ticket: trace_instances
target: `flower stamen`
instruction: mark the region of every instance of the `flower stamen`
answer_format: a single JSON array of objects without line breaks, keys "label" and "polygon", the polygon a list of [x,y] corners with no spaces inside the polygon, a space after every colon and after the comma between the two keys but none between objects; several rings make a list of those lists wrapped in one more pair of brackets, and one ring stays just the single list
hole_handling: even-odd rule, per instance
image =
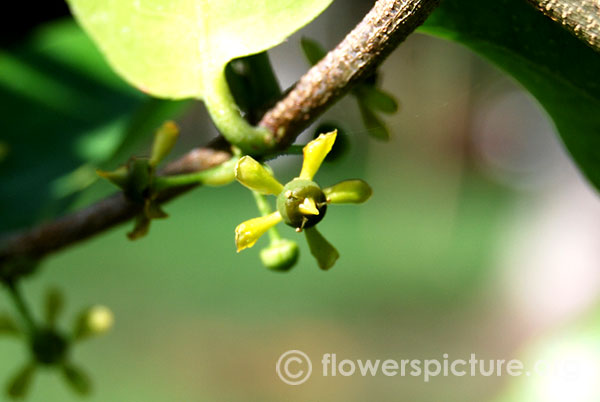
[{"label": "flower stamen", "polygon": [[319,215],[319,211],[315,202],[313,198],[307,197],[306,197],[302,203],[298,206],[299,211],[303,214],[306,215]]}]

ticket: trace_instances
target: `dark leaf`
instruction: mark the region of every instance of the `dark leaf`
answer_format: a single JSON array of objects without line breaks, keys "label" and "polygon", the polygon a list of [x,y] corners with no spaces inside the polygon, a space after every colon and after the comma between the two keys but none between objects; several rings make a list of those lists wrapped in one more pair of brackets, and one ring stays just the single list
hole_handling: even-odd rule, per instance
[{"label": "dark leaf", "polygon": [[312,39],[305,37],[301,37],[301,46],[305,56],[311,65],[317,64],[327,53],[325,49],[316,41]]},{"label": "dark leaf", "polygon": [[520,0],[498,0],[493,2],[476,0],[445,0],[426,22],[421,31],[462,43],[491,61],[511,75],[535,96],[551,117],[566,146],[581,169],[596,187],[600,187],[600,55],[574,36],[525,2]]},{"label": "dark leaf", "polygon": [[366,106],[361,102],[359,102],[359,108],[363,122],[367,131],[370,136],[379,140],[385,141],[389,141],[390,137],[390,134],[385,124],[371,109]]}]

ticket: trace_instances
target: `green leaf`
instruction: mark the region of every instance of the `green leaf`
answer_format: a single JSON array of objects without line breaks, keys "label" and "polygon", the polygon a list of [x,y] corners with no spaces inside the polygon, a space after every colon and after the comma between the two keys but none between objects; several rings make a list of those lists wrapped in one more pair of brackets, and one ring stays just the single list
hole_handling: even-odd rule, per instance
[{"label": "green leaf", "polygon": [[384,141],[389,141],[390,137],[390,134],[388,129],[384,122],[366,105],[363,102],[359,101],[358,104],[362,119],[368,134],[372,137],[379,140]]},{"label": "green leaf", "polygon": [[113,67],[128,81],[145,92],[161,97],[178,99],[191,97],[202,98],[209,97],[215,76],[222,74],[227,63],[232,59],[264,51],[280,43],[297,30],[312,20],[328,6],[332,0],[259,0],[249,1],[227,0],[124,0],[120,1],[90,0],[68,0],[72,12],[85,29],[97,43]]},{"label": "green leaf", "polygon": [[460,42],[491,61],[514,77],[539,101],[553,120],[566,146],[581,169],[595,186],[600,187],[600,55],[554,22],[521,0],[501,0],[490,2],[475,0],[445,0],[426,22],[421,31]]},{"label": "green leaf", "polygon": [[353,90],[353,94],[363,103],[371,109],[375,111],[379,111],[383,113],[390,114],[397,112],[398,108],[398,104],[394,97],[386,92],[377,88],[373,85],[363,84]]},{"label": "green leaf", "polygon": [[327,52],[321,45],[321,44],[314,40],[306,37],[301,37],[301,46],[304,54],[307,59],[311,65],[315,65],[325,56]]}]

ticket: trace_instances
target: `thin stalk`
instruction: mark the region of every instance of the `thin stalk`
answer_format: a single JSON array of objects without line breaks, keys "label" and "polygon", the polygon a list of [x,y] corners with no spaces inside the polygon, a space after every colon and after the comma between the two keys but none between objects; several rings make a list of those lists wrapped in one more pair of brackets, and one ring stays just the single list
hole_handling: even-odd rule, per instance
[{"label": "thin stalk", "polygon": [[30,335],[36,331],[36,325],[32,315],[25,302],[19,289],[17,284],[13,281],[6,283],[9,293],[9,294],[18,312]]},{"label": "thin stalk", "polygon": [[240,158],[238,153],[229,160],[216,167],[210,169],[189,173],[167,176],[158,176],[154,178],[153,191],[157,193],[164,191],[168,189],[198,185],[221,186],[231,183],[235,179],[234,170],[235,165]]},{"label": "thin stalk", "polygon": [[204,90],[206,95],[204,101],[214,123],[229,143],[238,147],[246,154],[261,154],[266,152],[272,148],[273,139],[271,134],[268,129],[261,127],[255,127],[248,123],[241,114],[228,85],[224,70],[218,74],[215,74],[213,79],[206,83]]},{"label": "thin stalk", "polygon": [[[262,217],[271,214],[272,210],[271,206],[267,200],[265,196],[255,191],[252,191],[259,211]],[[278,231],[274,226],[268,231],[271,244],[282,239]]]}]

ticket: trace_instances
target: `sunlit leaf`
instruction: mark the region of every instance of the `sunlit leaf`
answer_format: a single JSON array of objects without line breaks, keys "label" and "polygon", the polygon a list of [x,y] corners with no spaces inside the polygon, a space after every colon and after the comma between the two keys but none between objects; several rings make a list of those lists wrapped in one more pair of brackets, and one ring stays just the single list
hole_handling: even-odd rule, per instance
[{"label": "sunlit leaf", "polygon": [[228,61],[239,57],[257,53],[277,45],[294,32],[312,20],[328,6],[332,0],[254,0],[250,1],[224,0],[219,1],[199,0],[124,0],[120,1],[88,0],[69,0],[72,12],[101,49],[113,67],[128,81],[145,92],[158,96],[178,99],[191,97],[200,98],[210,96],[205,89],[217,75],[221,75]]}]

